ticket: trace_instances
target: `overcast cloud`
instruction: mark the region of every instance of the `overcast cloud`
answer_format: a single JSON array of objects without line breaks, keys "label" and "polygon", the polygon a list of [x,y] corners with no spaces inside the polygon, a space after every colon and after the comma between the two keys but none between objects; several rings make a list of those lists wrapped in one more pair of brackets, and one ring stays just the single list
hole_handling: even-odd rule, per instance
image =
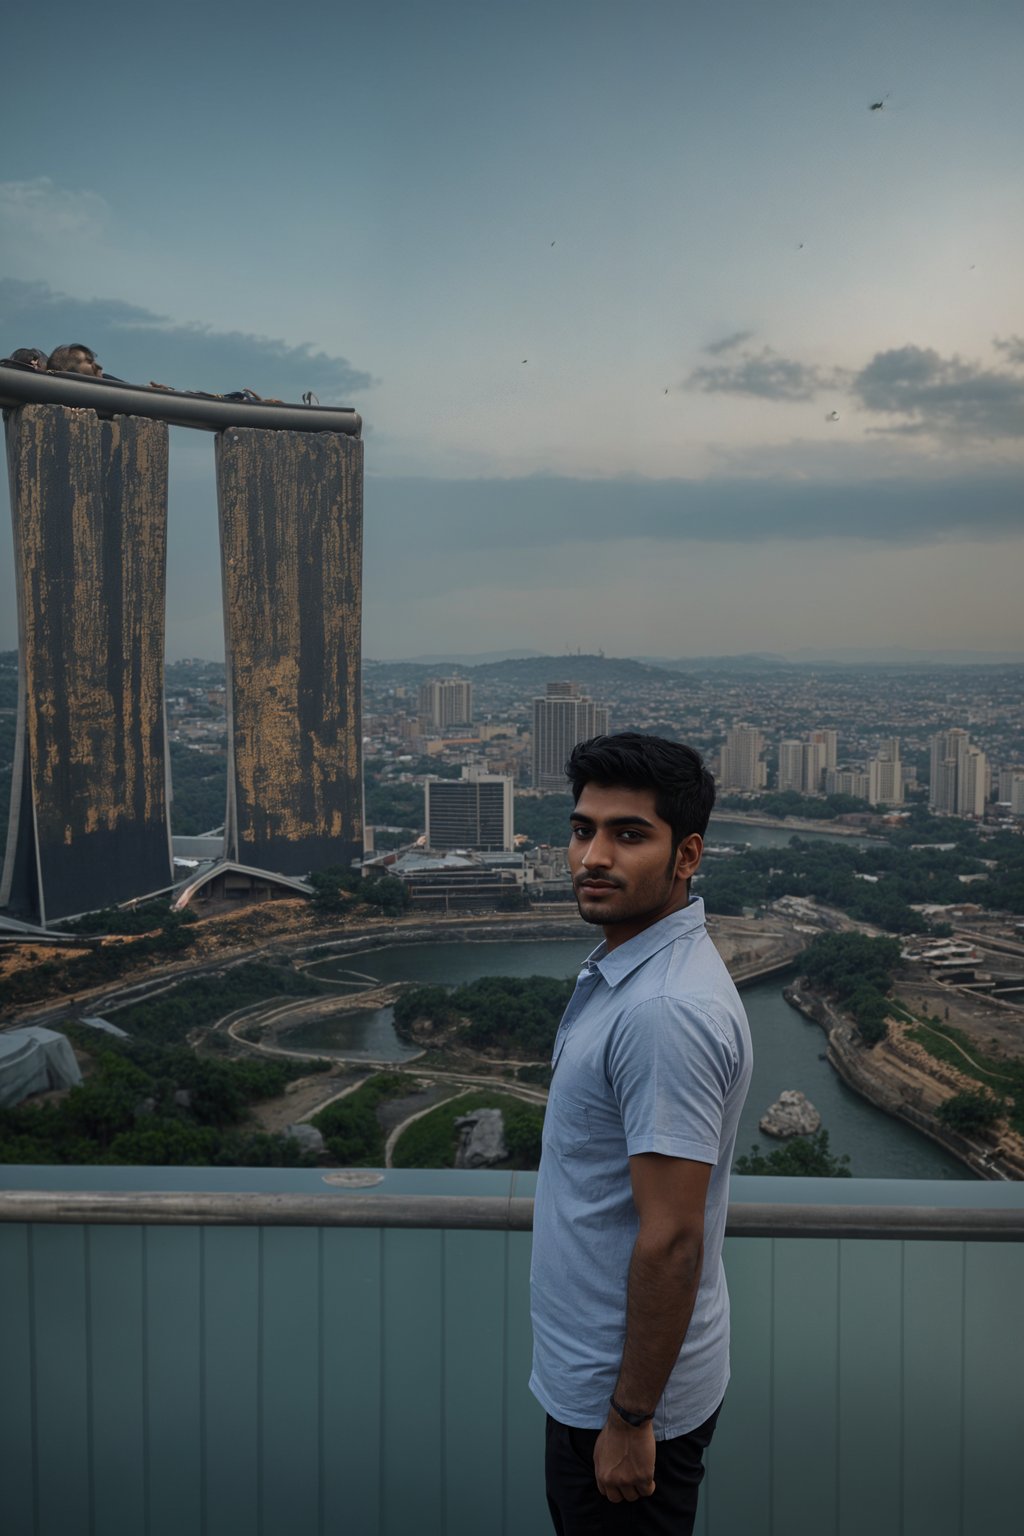
[{"label": "overcast cloud", "polygon": [[[811,399],[832,383],[834,374],[780,355],[767,346],[759,352],[745,352],[737,360],[718,365],[703,365],[692,371],[687,381],[687,387],[707,393],[729,393],[785,401],[805,401]],[[719,352],[736,346],[746,335],[740,331],[736,336],[705,350]]]},{"label": "overcast cloud", "polygon": [[199,323],[177,323],[151,310],[110,298],[78,299],[53,290],[45,284],[0,278],[0,335],[8,346],[41,346],[47,353],[63,342],[80,341],[94,348],[105,368],[116,376],[147,385],[152,379],[179,388],[223,392],[248,387],[259,393],[296,401],[311,389],[323,404],[352,404],[355,396],[366,392],[373,384],[372,376],[343,357],[332,356],[309,345],[289,345],[277,339],[236,331],[219,330]]}]

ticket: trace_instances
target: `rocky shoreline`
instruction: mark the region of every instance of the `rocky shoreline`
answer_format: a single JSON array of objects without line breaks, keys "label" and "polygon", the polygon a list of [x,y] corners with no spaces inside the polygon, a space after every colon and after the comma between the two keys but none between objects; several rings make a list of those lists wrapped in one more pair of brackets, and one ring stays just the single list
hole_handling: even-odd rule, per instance
[{"label": "rocky shoreline", "polygon": [[976,1087],[976,1082],[923,1052],[923,1048],[906,1038],[905,1026],[891,1022],[888,1039],[870,1048],[863,1045],[853,1023],[839,1012],[801,977],[783,989],[783,997],[807,1018],[820,1026],[828,1037],[827,1060],[844,1082],[874,1105],[940,1145],[979,1178],[990,1180],[1024,1180],[1024,1139],[1011,1132],[982,1133],[970,1138],[950,1129],[937,1119],[935,1110],[952,1093]]}]

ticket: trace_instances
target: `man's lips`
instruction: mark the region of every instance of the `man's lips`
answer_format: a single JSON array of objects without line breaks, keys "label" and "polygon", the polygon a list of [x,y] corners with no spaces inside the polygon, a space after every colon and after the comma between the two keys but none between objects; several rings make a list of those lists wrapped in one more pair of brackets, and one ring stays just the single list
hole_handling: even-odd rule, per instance
[{"label": "man's lips", "polygon": [[578,891],[593,891],[597,892],[618,889],[618,882],[590,877],[578,879],[575,886]]}]

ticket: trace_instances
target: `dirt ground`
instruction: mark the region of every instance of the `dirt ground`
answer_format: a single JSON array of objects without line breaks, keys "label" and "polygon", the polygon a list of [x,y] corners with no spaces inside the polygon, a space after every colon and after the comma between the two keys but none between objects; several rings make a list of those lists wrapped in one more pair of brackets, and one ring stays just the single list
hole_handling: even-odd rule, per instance
[{"label": "dirt ground", "polygon": [[927,981],[917,982],[900,979],[895,984],[895,992],[915,1014],[937,1015],[941,1023],[947,1023],[967,1034],[980,1051],[993,1056],[1020,1060],[1024,1059],[1024,1007],[1008,1004],[958,988]]},{"label": "dirt ground", "polygon": [[329,1074],[317,1074],[291,1082],[282,1096],[252,1106],[251,1118],[259,1130],[269,1133],[283,1132],[288,1125],[299,1122],[345,1091],[350,1091],[361,1083],[377,1069],[369,1071],[347,1070]]}]

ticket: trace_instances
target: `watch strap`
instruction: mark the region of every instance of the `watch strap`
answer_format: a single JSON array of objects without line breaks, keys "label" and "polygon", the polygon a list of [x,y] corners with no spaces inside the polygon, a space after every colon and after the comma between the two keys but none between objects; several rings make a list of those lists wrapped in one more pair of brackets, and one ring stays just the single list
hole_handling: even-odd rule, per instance
[{"label": "watch strap", "polygon": [[638,1428],[651,1421],[654,1416],[654,1412],[642,1413],[633,1412],[622,1407],[612,1394],[610,1398],[610,1406],[624,1422],[634,1428]]}]

